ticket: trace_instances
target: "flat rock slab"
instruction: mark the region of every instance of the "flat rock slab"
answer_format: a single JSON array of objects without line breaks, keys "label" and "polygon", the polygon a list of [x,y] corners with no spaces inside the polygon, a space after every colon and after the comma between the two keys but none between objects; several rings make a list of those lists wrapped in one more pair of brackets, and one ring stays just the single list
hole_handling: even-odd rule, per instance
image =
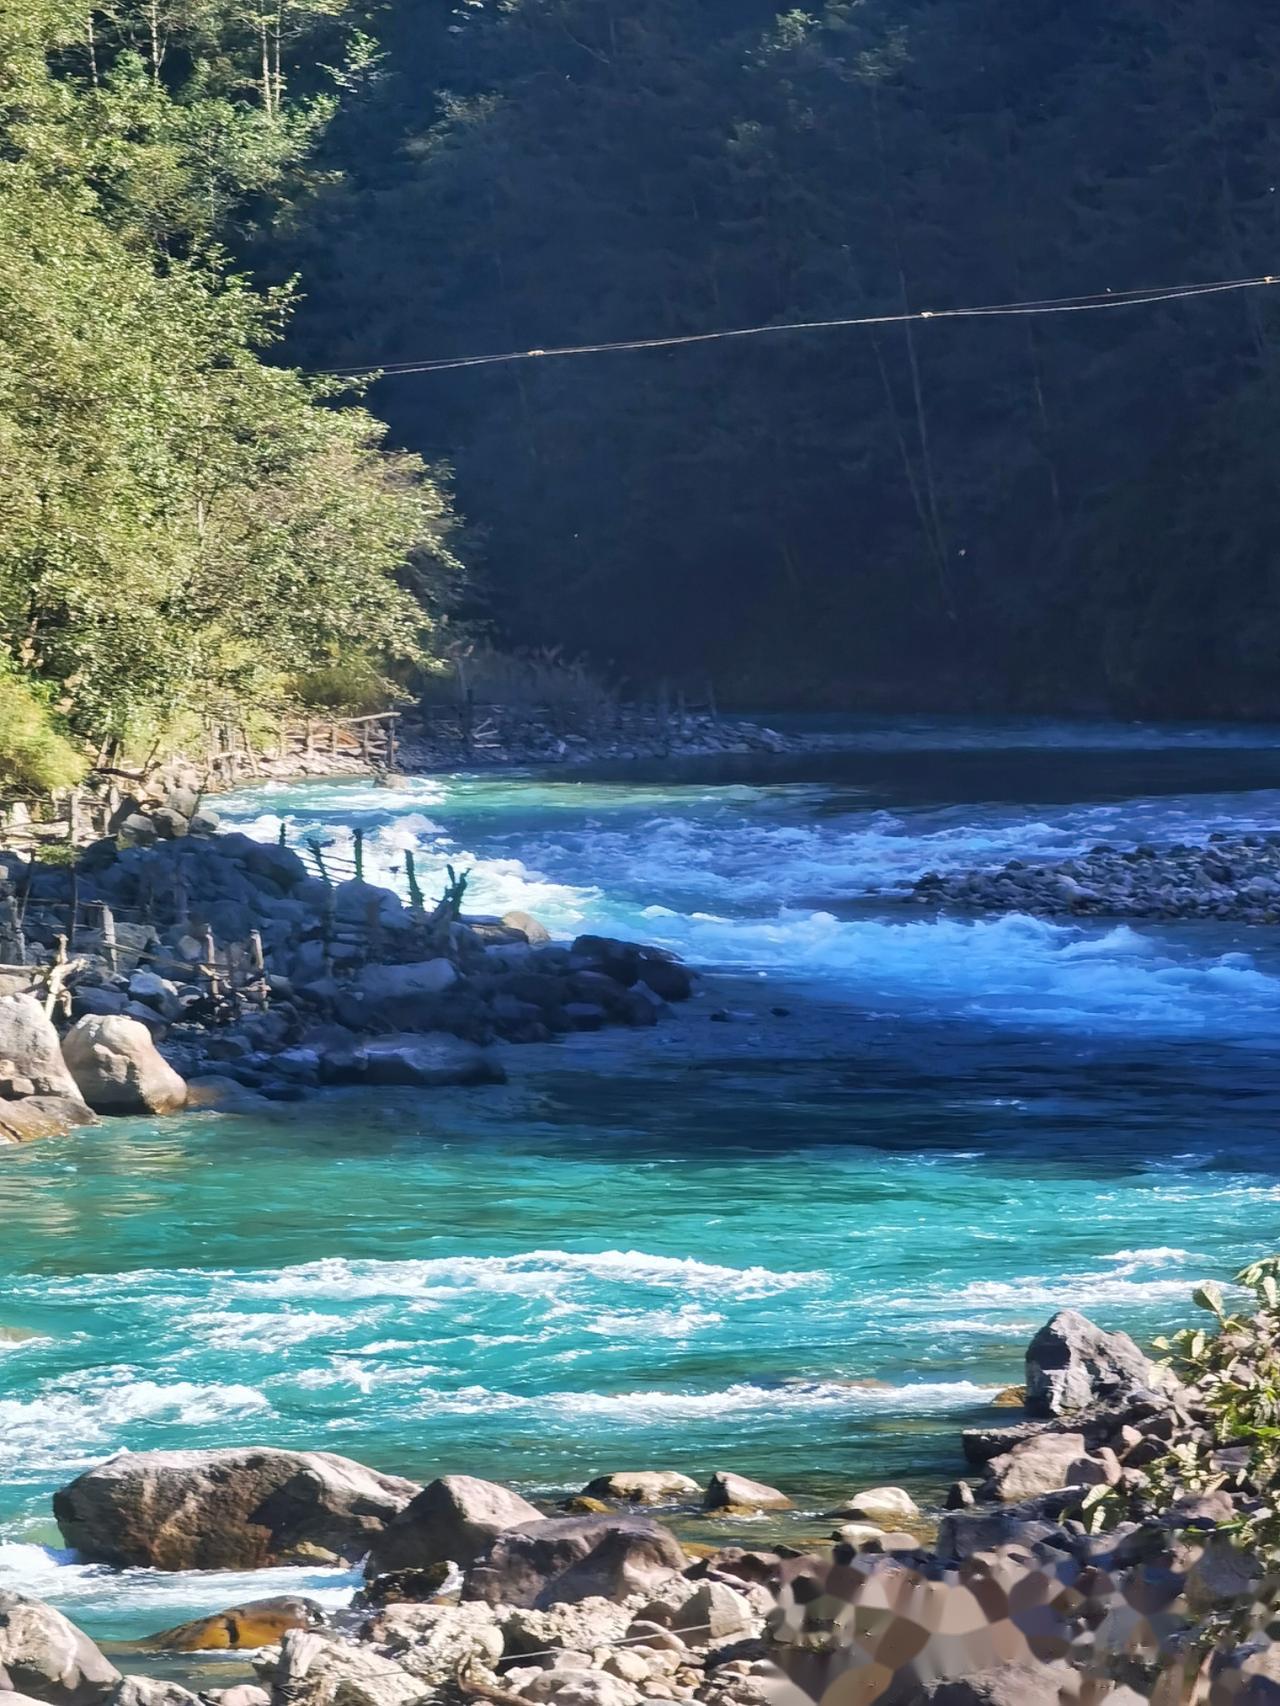
[{"label": "flat rock slab", "polygon": [[65,1135],[76,1127],[99,1123],[92,1111],[79,1099],[65,1096],[37,1095],[17,1101],[0,1101],[0,1145],[21,1144],[42,1138]]}]

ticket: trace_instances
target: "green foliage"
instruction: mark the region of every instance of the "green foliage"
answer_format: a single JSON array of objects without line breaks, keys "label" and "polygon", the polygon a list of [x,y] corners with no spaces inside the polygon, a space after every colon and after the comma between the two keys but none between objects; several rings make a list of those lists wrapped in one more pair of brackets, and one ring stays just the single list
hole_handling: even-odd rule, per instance
[{"label": "green foliage", "polygon": [[[1251,1264],[1236,1276],[1235,1284],[1253,1293],[1253,1306],[1240,1313],[1230,1311],[1221,1288],[1210,1281],[1197,1288],[1192,1301],[1213,1317],[1210,1328],[1192,1327],[1156,1344],[1194,1394],[1208,1421],[1204,1436],[1173,1443],[1169,1454],[1149,1467],[1154,1489],[1145,1497],[1158,1504],[1162,1492],[1212,1492],[1223,1488],[1248,1495],[1244,1510],[1231,1531],[1236,1542],[1257,1556],[1269,1571],[1280,1569],[1280,1364],[1280,1255]],[[1218,1456],[1226,1446],[1247,1452],[1244,1462]]]},{"label": "green foliage", "polygon": [[[488,0],[436,9],[399,3],[377,19],[383,69],[330,129],[323,163],[334,169],[290,215],[291,255],[309,281],[296,347],[314,365],[371,363],[1028,299],[1275,270],[1274,71],[1280,60],[1280,13],[1249,0],[1021,0],[817,0],[798,9],[774,0]],[[462,505],[483,519],[502,642],[559,644],[637,677],[714,674],[753,699],[1063,705],[1280,714],[1274,383],[1276,292],[1101,313],[829,332],[384,380],[375,394],[400,443],[450,447]]]},{"label": "green foliage", "polygon": [[31,686],[0,663],[0,791],[10,788],[41,793],[68,789],[81,780],[89,765],[84,753],[58,728],[59,719]]},{"label": "green foliage", "polygon": [[282,680],[314,669],[362,673],[367,694],[380,670],[429,658],[447,585],[458,571],[448,493],[415,456],[387,452],[382,425],[349,399],[350,389],[265,360],[292,311],[291,289],[262,292],[231,270],[215,243],[254,198],[278,194],[332,110],[331,94],[288,99],[287,45],[338,14],[336,0],[240,12],[210,0],[156,0],[89,17],[64,15],[53,0],[21,0],[0,16],[0,460],[0,638],[34,681],[58,685],[74,732],[139,740],[208,716],[243,718],[246,707],[282,698]]}]

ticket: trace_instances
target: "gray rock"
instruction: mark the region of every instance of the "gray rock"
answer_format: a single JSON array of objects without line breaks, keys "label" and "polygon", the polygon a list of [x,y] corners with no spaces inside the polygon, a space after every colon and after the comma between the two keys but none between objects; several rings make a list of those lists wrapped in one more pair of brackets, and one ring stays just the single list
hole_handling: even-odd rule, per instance
[{"label": "gray rock", "polygon": [[172,1022],[181,1017],[183,1009],[176,985],[154,972],[138,969],[129,978],[128,993],[132,1000],[153,1008],[165,1021]]},{"label": "gray rock", "polygon": [[516,1526],[503,1531],[467,1571],[462,1597],[467,1600],[541,1609],[563,1602],[575,1603],[596,1596],[617,1601],[637,1593],[647,1593],[685,1566],[686,1558],[671,1532],[649,1519],[632,1516],[589,1516],[552,1519]]},{"label": "gray rock", "polygon": [[1026,1409],[1031,1416],[1052,1417],[1087,1408],[1095,1403],[1123,1398],[1134,1391],[1152,1387],[1155,1375],[1147,1359],[1127,1333],[1107,1333],[1073,1309],[1058,1312],[1036,1335],[1026,1353]]},{"label": "gray rock", "polygon": [[45,1014],[43,1006],[33,995],[16,994],[0,998],[0,1060],[11,1061],[14,1075],[29,1079],[39,1094],[81,1101],[83,1097],[63,1058],[55,1028]]},{"label": "gray rock", "polygon": [[888,1486],[868,1489],[854,1495],[830,1513],[833,1517],[859,1519],[881,1525],[911,1521],[920,1516],[920,1510],[913,1498],[902,1488]]},{"label": "gray rock", "polygon": [[370,1001],[395,1000],[418,995],[437,995],[452,987],[458,980],[458,973],[450,959],[436,958],[423,962],[399,965],[369,965],[362,970],[357,981],[358,990]]},{"label": "gray rock", "polygon": [[1063,1536],[1057,1521],[1057,1507],[1061,1502],[1040,1498],[1021,1505],[959,1511],[945,1514],[940,1524],[936,1545],[937,1555],[948,1560],[964,1560],[978,1553],[1014,1545],[1028,1548],[1040,1544],[1053,1544]]},{"label": "gray rock", "polygon": [[106,1700],[120,1680],[120,1675],[90,1639],[53,1608],[20,1594],[0,1590],[0,1689],[28,1696],[49,1706],[93,1706]]},{"label": "gray rock", "polygon": [[429,1483],[374,1539],[366,1569],[368,1577],[450,1561],[466,1566],[488,1547],[502,1531],[514,1525],[542,1522],[542,1513],[520,1495],[500,1485],[468,1476],[446,1476]]},{"label": "gray rock", "polygon": [[[989,1465],[989,1478],[981,1490],[983,1497],[1009,1503],[1017,1503],[1041,1494],[1083,1484],[1078,1474],[1086,1454],[1084,1435],[1073,1433],[1049,1433],[1022,1443],[1006,1454],[992,1459]],[[1102,1477],[1090,1477],[1089,1484]]]},{"label": "gray rock", "polygon": [[170,806],[162,806],[150,812],[150,821],[157,836],[164,840],[172,840],[188,835],[189,821],[186,815]]},{"label": "gray rock", "polygon": [[616,1499],[649,1505],[675,1499],[686,1499],[699,1492],[698,1484],[690,1477],[674,1471],[639,1471],[635,1472],[618,1472],[593,1479],[582,1491],[583,1496],[604,1499]]},{"label": "gray rock", "polygon": [[792,1501],[779,1490],[731,1472],[715,1472],[708,1484],[702,1501],[706,1510],[728,1509],[749,1510],[786,1510],[792,1508]]},{"label": "gray rock", "polygon": [[110,1697],[109,1706],[200,1706],[199,1696],[171,1680],[139,1676],[125,1676]]},{"label": "gray rock", "polygon": [[123,1015],[102,1017],[88,1016],[77,1021],[62,1042],[63,1056],[77,1091],[94,1111],[116,1114],[164,1114],[186,1105],[187,1085],[159,1054],[144,1023]]},{"label": "gray rock", "polygon": [[122,1452],[83,1474],[53,1496],[54,1514],[67,1544],[89,1561],[166,1570],[243,1569],[290,1562],[357,1562],[385,1526],[421,1490],[413,1483],[379,1473],[338,1455],[247,1447],[208,1451]]},{"label": "gray rock", "polygon": [[425,1691],[421,1680],[390,1659],[366,1646],[357,1646],[325,1631],[294,1631],[284,1638],[278,1659],[267,1670],[264,1678],[272,1684],[272,1698],[298,1706],[407,1706],[422,1699]]}]

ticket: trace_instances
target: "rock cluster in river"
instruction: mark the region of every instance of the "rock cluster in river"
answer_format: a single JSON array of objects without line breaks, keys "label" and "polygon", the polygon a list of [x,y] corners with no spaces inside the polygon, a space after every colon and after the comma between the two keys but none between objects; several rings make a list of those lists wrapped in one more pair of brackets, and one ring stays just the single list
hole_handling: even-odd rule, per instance
[{"label": "rock cluster in river", "polygon": [[1047,917],[1103,917],[1231,920],[1252,923],[1280,923],[1280,835],[1251,834],[1240,836],[1214,834],[1205,845],[1140,846],[1128,850],[1100,844],[1086,854],[1050,864],[1012,859],[1002,867],[947,874],[927,873],[914,884],[909,899],[916,904],[944,906],[977,913],[1018,912]]},{"label": "rock cluster in river", "polygon": [[[1280,1647],[1232,1635],[1234,1615],[1262,1594],[1260,1564],[1231,1543],[1231,1525],[1258,1490],[1230,1482],[1208,1492],[1177,1488],[1143,1511],[1153,1465],[1167,1464],[1207,1426],[1198,1395],[1147,1360],[1135,1342],[1063,1310],[1027,1349],[1024,1418],[963,1436],[980,1485],[956,1484],[934,1539],[909,1494],[891,1486],[856,1491],[828,1514],[839,1526],[825,1551],[774,1543],[687,1551],[661,1517],[696,1500],[713,1517],[788,1509],[783,1492],[720,1470],[701,1493],[688,1476],[656,1470],[600,1475],[550,1516],[512,1490],[459,1474],[420,1487],[330,1455],[255,1451],[121,1454],[78,1478],[55,1501],[64,1536],[90,1559],[190,1568],[349,1560],[370,1545],[366,1584],[351,1610],[327,1621],[316,1605],[295,1598],[241,1606],[154,1638],[174,1649],[270,1642],[255,1660],[262,1687],[205,1692],[207,1706],[451,1706],[473,1699],[509,1706],[631,1706],[685,1700],[707,1706],[800,1706],[825,1697],[877,1706],[1138,1706],[1163,1674],[1170,1689],[1197,1642],[1207,1640],[1196,1706],[1263,1706],[1274,1699]],[[123,1678],[54,1612],[0,1595],[0,1679],[53,1706],[195,1706],[195,1697],[173,1684]],[[1086,1520],[1085,1501],[1101,1486],[1122,1489],[1139,1515],[1100,1534]],[[777,1517],[799,1538],[804,1517]]]},{"label": "rock cluster in river", "polygon": [[105,1112],[163,1112],[186,1102],[185,1079],[200,1099],[245,1103],[246,1092],[290,1101],[326,1083],[431,1086],[501,1081],[504,1074],[490,1044],[526,1042],[613,1025],[648,1026],[693,991],[693,976],[675,957],[657,948],[590,935],[556,944],[537,921],[521,913],[499,918],[451,917],[406,904],[392,890],[356,880],[326,882],[294,850],[234,834],[188,833],[128,846],[113,838],[88,848],[75,872],[0,855],[0,899],[22,904],[23,949],[34,959],[66,934],[70,902],[111,908],[111,925],[79,928],[60,997],[74,1023],[62,1042],[28,993],[37,972],[2,974],[0,989],[18,993],[0,1004],[0,1136],[21,1141],[23,1117],[7,1125],[6,1112],[26,1098],[43,1099],[42,1129],[51,1124],[50,1097],[75,1106]]}]

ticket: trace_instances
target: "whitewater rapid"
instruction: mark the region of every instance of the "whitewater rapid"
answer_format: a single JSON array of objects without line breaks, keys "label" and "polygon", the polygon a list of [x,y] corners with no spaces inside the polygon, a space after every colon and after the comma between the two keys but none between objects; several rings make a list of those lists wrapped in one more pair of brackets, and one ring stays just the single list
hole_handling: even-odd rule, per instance
[{"label": "whitewater rapid", "polygon": [[[776,779],[431,778],[248,789],[222,802],[228,827],[350,856],[360,828],[368,877],[406,893],[406,851],[429,895],[465,868],[472,912],[529,911],[564,938],[587,929],[663,943],[707,973],[701,996],[657,1029],[511,1051],[509,1085],[484,1091],[342,1093],[256,1115],[117,1122],[5,1158],[0,1177],[0,1361],[0,1583],[50,1598],[99,1636],[130,1637],[253,1597],[294,1590],[337,1606],[355,1589],[349,1571],[170,1576],[85,1567],[60,1550],[48,1503],[53,1489],[114,1450],[263,1443],[334,1450],[421,1479],[446,1471],[488,1475],[550,1499],[614,1468],[737,1469],[794,1491],[802,1525],[853,1485],[901,1481],[928,1498],[962,1470],[955,1437],[1019,1371],[1024,1344],[1052,1309],[1070,1305],[1147,1337],[1185,1319],[1191,1287],[1279,1244],[1280,960],[1267,929],[1239,926],[1064,925],[1016,916],[968,921],[918,911],[903,896],[923,872],[1072,855],[1101,842],[1171,841],[1276,828],[1280,795],[1267,744],[1235,744],[1228,787],[1208,730],[1182,755],[1162,736],[1160,787],[1145,784],[1132,733],[1101,736],[1071,755],[1021,739],[1015,764],[963,729],[954,733],[967,770],[927,751],[905,785],[893,755],[868,775],[844,759]],[[906,749],[946,736],[908,730]]]}]

